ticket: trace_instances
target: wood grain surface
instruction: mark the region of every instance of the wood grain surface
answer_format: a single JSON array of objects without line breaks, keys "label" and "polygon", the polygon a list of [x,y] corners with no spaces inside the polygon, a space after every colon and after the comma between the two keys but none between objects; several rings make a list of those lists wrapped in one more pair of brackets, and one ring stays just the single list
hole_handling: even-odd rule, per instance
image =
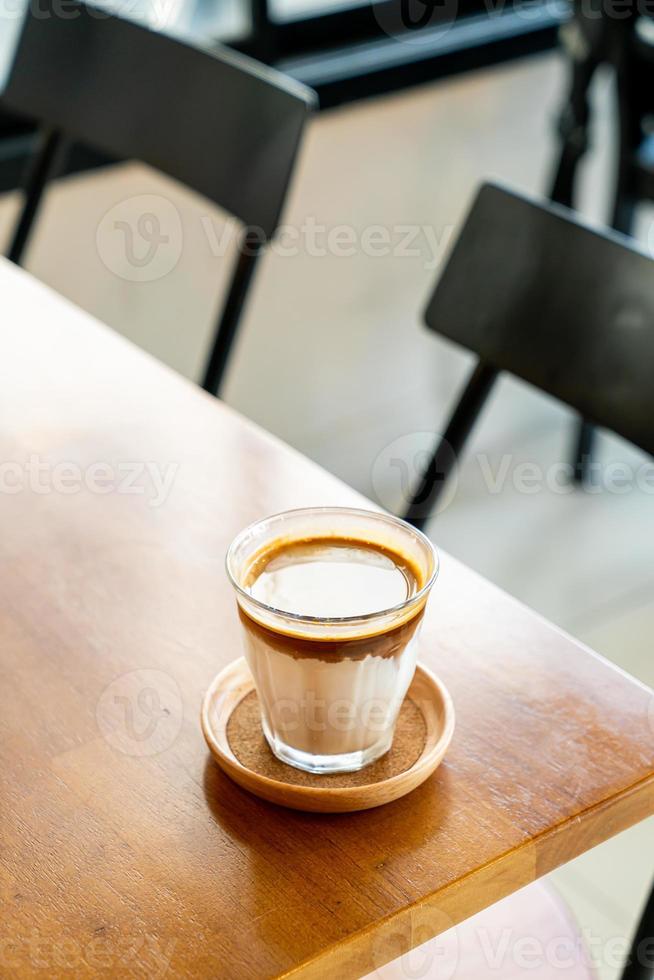
[{"label": "wood grain surface", "polygon": [[[419,657],[442,678],[454,697],[458,727],[443,766],[413,794],[376,810],[348,815],[303,814],[269,805],[236,786],[214,765],[201,734],[198,715],[203,694],[217,671],[240,653],[237,613],[223,572],[224,549],[243,524],[280,509],[313,504],[362,504],[360,497],[302,457],[176,376],[4,261],[0,273],[4,317],[0,340],[0,511],[0,975],[48,976],[314,977],[363,975],[654,811],[654,748],[652,694],[445,554],[426,620]],[[143,471],[137,482],[146,492],[127,492],[125,467],[174,466],[172,489],[162,502]]]}]

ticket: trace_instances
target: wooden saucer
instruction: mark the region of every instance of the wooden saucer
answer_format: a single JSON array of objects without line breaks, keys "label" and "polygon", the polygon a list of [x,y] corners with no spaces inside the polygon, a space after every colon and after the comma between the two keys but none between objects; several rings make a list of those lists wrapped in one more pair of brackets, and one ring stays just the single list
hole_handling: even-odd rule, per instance
[{"label": "wooden saucer", "polygon": [[419,664],[401,709],[392,747],[381,759],[357,772],[328,775],[307,773],[280,762],[271,752],[261,730],[258,701],[252,677],[245,660],[241,658],[231,663],[214,679],[204,698],[201,714],[202,729],[209,748],[219,765],[236,783],[265,800],[294,809],[318,812],[347,812],[376,807],[405,795],[425,781],[441,762],[452,738],[455,721],[453,704],[446,687],[426,668]]}]

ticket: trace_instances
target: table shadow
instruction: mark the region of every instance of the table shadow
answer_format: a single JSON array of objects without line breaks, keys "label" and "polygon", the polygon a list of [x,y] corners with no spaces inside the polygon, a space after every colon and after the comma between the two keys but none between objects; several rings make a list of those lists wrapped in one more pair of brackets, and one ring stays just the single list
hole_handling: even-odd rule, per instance
[{"label": "table shadow", "polygon": [[352,813],[326,814],[298,811],[265,801],[238,786],[222,770],[209,754],[205,762],[203,785],[206,802],[213,817],[229,836],[236,837],[245,847],[267,850],[266,841],[281,833],[296,834],[304,830],[311,833],[315,845],[315,834],[327,834],[336,828],[341,835],[341,840],[353,843],[362,831],[377,838],[391,825],[402,825],[402,834],[393,833],[388,843],[391,856],[418,848],[436,832],[449,812],[451,800],[451,776],[445,763],[420,786],[403,798],[372,809]]}]

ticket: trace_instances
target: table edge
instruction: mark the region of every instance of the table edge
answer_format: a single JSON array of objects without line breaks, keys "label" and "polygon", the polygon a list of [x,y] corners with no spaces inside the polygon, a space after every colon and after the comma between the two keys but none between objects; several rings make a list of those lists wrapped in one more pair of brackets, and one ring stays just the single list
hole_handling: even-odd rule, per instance
[{"label": "table edge", "polygon": [[[593,805],[485,864],[463,877],[334,944],[312,957],[276,976],[276,980],[322,980],[328,975],[354,979],[362,977],[506,897],[605,841],[654,814],[654,772],[610,798]],[[586,839],[582,847],[570,847],[569,830],[574,827],[583,828]],[[479,900],[472,903],[461,901],[461,891],[473,885]],[[390,942],[393,946],[382,952],[381,947]],[[433,928],[435,918],[440,920],[440,927]],[[375,955],[370,951],[373,941],[376,947]]]}]

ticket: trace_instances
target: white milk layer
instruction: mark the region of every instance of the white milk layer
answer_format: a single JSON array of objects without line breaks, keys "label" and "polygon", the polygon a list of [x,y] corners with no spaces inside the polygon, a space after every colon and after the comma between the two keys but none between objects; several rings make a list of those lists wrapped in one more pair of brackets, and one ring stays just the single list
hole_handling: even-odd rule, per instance
[{"label": "white milk layer", "polygon": [[403,700],[414,675],[419,627],[403,651],[386,657],[368,655],[360,659],[314,659],[307,656],[295,657],[272,648],[261,634],[246,628],[243,632],[246,657],[256,685],[262,712],[268,729],[294,750],[317,755],[338,755],[367,750],[387,737],[389,741]]}]

